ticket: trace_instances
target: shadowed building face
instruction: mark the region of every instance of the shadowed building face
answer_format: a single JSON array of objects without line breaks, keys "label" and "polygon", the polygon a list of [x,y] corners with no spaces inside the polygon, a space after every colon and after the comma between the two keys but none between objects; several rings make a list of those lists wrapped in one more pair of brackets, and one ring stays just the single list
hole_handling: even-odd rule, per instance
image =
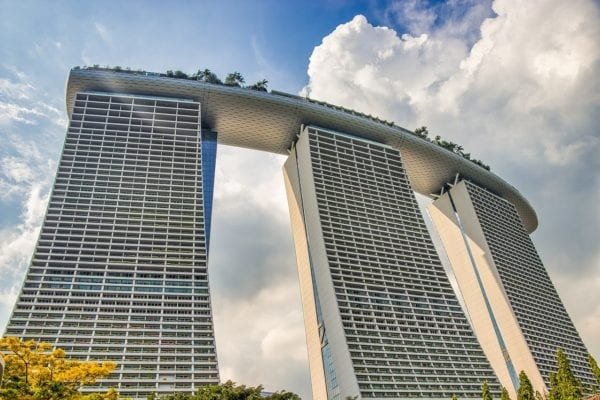
[{"label": "shadowed building face", "polygon": [[466,180],[462,180],[449,189],[429,206],[429,211],[442,241],[458,283],[475,331],[502,384],[516,395],[519,371],[525,370],[535,389],[542,393],[546,391],[549,384],[549,374],[556,370],[556,350],[561,347],[567,354],[574,372],[584,385],[593,386],[594,379],[587,360],[587,350],[564,307],[513,205],[495,194]]}]

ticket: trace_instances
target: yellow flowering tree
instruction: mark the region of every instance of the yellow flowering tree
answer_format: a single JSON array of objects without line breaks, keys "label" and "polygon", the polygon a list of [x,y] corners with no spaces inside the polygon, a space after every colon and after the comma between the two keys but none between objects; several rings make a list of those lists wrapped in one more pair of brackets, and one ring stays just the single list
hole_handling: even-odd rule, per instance
[{"label": "yellow flowering tree", "polygon": [[[0,400],[53,400],[57,399],[72,400],[85,399],[89,396],[82,396],[78,390],[83,386],[94,383],[98,379],[109,375],[115,368],[115,364],[111,362],[80,361],[67,358],[64,351],[47,343],[13,337],[5,337],[0,340],[0,348],[6,365],[0,393]],[[116,393],[111,391],[94,398],[107,399],[116,398]]]}]

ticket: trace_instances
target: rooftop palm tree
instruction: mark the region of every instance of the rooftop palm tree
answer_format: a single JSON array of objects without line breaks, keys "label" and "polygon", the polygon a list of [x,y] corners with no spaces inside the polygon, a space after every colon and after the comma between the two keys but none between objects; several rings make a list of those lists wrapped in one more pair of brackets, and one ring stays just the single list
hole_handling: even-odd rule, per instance
[{"label": "rooftop palm tree", "polygon": [[237,71],[232,73],[231,73],[226,76],[224,84],[228,86],[232,86],[241,87],[243,83],[244,84],[245,80],[242,75],[238,72]]},{"label": "rooftop palm tree", "polygon": [[196,79],[207,83],[218,84],[222,84],[222,82],[217,76],[217,75],[210,70],[209,69],[205,69],[203,70],[198,70],[197,74],[196,75]]},{"label": "rooftop palm tree", "polygon": [[262,80],[257,82],[250,86],[249,87],[250,89],[267,92],[267,88],[268,80],[264,79]]}]

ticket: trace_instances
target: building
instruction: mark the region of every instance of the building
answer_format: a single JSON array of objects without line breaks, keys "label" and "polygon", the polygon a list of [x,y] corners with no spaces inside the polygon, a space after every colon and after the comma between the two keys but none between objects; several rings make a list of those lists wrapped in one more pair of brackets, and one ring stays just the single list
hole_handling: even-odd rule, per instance
[{"label": "building", "polygon": [[467,180],[459,180],[447,188],[429,207],[429,211],[438,231],[460,289],[475,332],[501,383],[515,394],[518,387],[518,372],[525,370],[535,389],[543,393],[549,384],[549,374],[556,370],[556,350],[561,347],[569,358],[572,370],[585,386],[592,386],[595,380],[587,360],[588,352],[564,307],[513,205],[496,194]]},{"label": "building", "polygon": [[7,334],[43,340],[65,349],[71,357],[97,360],[110,359],[118,363],[118,370],[102,383],[102,387],[116,387],[124,395],[138,396],[154,391],[192,390],[203,384],[219,382],[207,273],[208,246],[216,146],[215,134],[200,129],[200,104],[189,100],[102,93],[78,92],[70,115],[70,123],[48,208],[27,276],[7,329]]},{"label": "building", "polygon": [[474,335],[454,293],[431,240],[404,169],[400,151],[389,146],[309,125],[303,130],[284,167],[298,264],[314,399],[340,399],[358,395],[362,398],[449,398],[453,396],[478,398],[482,383],[486,379],[495,393],[500,390],[495,376]]},{"label": "building", "polygon": [[[150,392],[190,391],[219,379],[209,290],[208,263],[215,156],[218,143],[290,155],[284,168],[300,279],[314,399],[342,399],[349,395],[372,399],[416,397],[443,400],[452,396],[480,398],[480,383],[487,379],[495,393],[505,381],[483,338],[475,335],[451,288],[413,194],[435,194],[458,173],[510,205],[524,236],[538,226],[535,211],[515,188],[491,172],[396,125],[338,107],[274,91],[270,93],[166,77],[152,73],[78,68],[71,70],[66,97],[70,123],[48,209],[25,281],[5,334],[47,341],[64,348],[72,358],[115,360],[120,367],[97,387],[116,386],[123,395],[139,398]],[[523,300],[510,305],[519,308],[527,319],[528,304]],[[565,313],[555,317],[570,321]]]}]

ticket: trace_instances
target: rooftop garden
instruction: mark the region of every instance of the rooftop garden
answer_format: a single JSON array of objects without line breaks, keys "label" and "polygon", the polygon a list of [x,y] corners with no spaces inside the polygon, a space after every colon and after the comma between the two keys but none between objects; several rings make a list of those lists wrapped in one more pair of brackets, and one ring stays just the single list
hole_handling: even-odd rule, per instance
[{"label": "rooftop garden", "polygon": [[[259,91],[281,96],[291,97],[337,110],[352,115],[368,119],[378,123],[392,127],[401,128],[393,122],[381,119],[375,116],[369,115],[350,109],[306,97],[298,96],[273,90],[268,91],[268,80],[264,79],[252,84],[247,85],[243,76],[238,71],[227,74],[224,80],[221,80],[215,73],[208,69],[200,70],[190,75],[179,70],[169,70],[164,73],[149,72],[140,69],[136,70],[132,70],[129,68],[102,66],[95,64],[91,66],[74,67],[75,70],[82,69],[108,71],[126,73],[137,75],[152,76],[199,81],[204,83],[234,87]],[[429,133],[427,128],[423,126],[409,132],[418,137],[456,154],[469,161],[489,171],[491,167],[480,160],[472,158],[470,154],[465,152],[463,146],[452,142],[444,140],[438,135],[433,138],[429,138]]]}]

